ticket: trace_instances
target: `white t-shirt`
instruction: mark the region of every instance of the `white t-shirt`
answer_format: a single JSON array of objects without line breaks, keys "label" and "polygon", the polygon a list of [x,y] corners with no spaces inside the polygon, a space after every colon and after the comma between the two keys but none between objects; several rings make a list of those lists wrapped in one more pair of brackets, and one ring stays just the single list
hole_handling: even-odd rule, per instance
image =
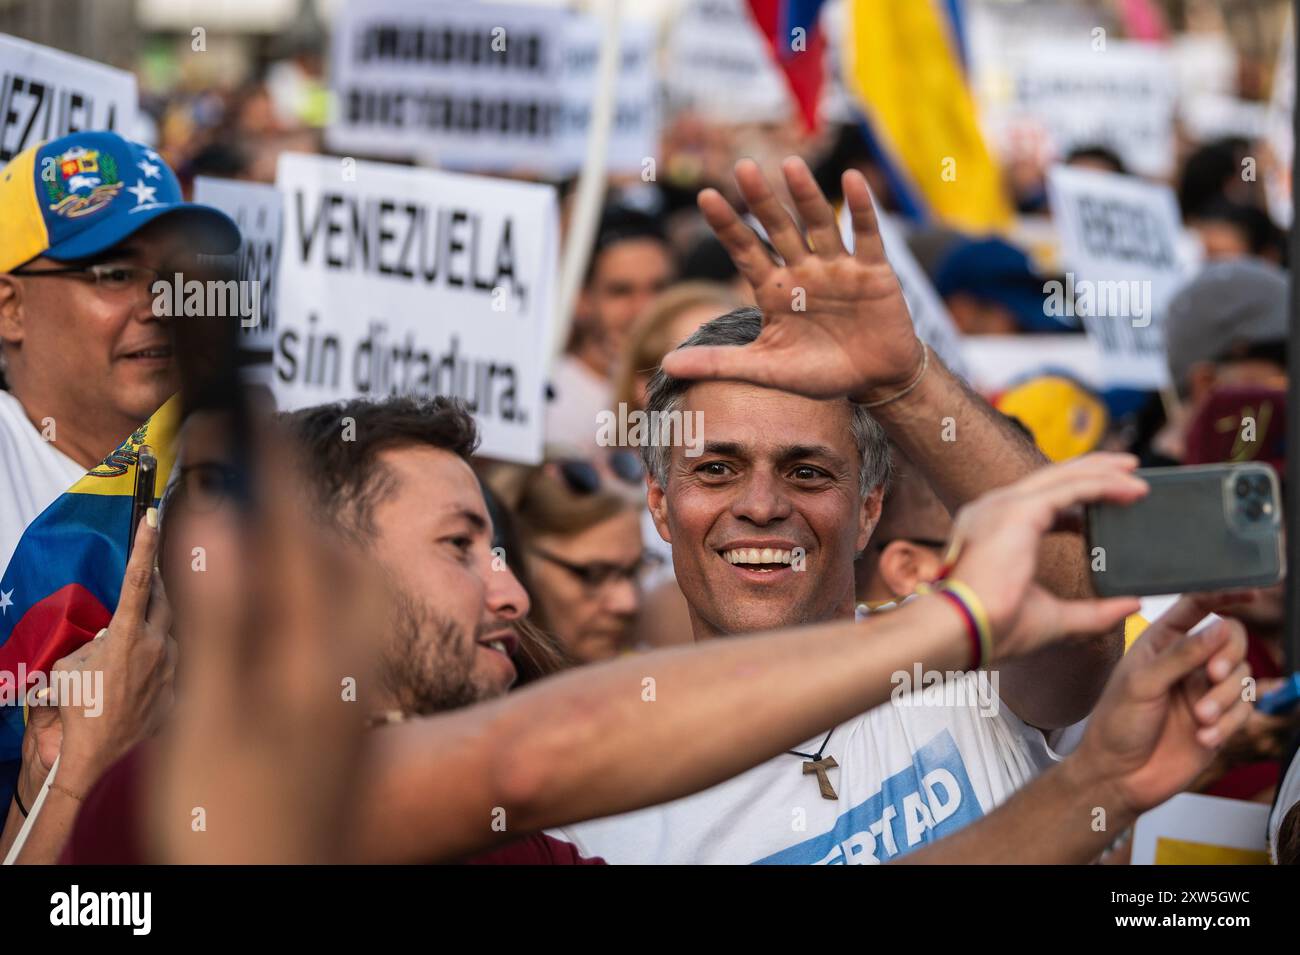
[{"label": "white t-shirt", "polygon": [[[874,864],[891,860],[978,820],[1060,758],[1040,731],[1023,723],[1001,702],[987,680],[981,692],[976,673],[947,682],[947,704],[934,701],[935,688],[903,696],[836,727],[822,756],[834,756],[838,766],[827,773],[839,799],[822,798],[815,774],[802,774],[802,758],[785,753],[709,790],[664,805],[568,827],[555,834],[574,843],[584,855],[603,857],[608,863],[699,864]],[[795,749],[812,754],[820,747],[824,733]]]},{"label": "white t-shirt", "polygon": [[564,355],[556,365],[550,382],[554,396],[547,407],[545,422],[545,444],[563,449],[568,453],[594,455],[598,452],[597,437],[599,429],[598,415],[601,411],[610,410],[613,402],[613,391],[610,383],[596,374],[581,361],[570,355]]},{"label": "white t-shirt", "polygon": [[60,495],[85,474],[86,469],[58,450],[52,442],[46,441],[27,417],[19,401],[9,392],[0,389],[0,574],[4,571],[25,527]]}]

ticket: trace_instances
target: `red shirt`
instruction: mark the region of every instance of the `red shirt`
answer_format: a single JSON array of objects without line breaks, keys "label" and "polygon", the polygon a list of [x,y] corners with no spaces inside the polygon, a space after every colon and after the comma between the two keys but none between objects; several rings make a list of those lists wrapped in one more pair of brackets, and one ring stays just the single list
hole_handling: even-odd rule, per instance
[{"label": "red shirt", "polygon": [[[106,772],[87,795],[59,861],[63,864],[86,865],[109,864],[137,865],[145,862],[138,822],[139,788],[146,757],[144,745],[134,748]],[[483,865],[554,865],[605,864],[603,859],[582,857],[573,845],[536,832],[509,844],[465,860],[466,864]]]}]

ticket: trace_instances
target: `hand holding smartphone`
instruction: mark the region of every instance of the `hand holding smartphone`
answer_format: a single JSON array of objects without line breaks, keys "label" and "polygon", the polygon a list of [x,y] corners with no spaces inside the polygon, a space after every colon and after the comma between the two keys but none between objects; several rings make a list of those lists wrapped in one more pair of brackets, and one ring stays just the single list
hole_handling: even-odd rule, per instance
[{"label": "hand holding smartphone", "polygon": [[1276,473],[1268,464],[1251,462],[1137,470],[1136,474],[1149,482],[1150,494],[1131,505],[1098,503],[1087,507],[1088,557],[1094,589],[1099,596],[1138,596],[1266,587],[1279,582],[1285,570],[1280,487]]}]

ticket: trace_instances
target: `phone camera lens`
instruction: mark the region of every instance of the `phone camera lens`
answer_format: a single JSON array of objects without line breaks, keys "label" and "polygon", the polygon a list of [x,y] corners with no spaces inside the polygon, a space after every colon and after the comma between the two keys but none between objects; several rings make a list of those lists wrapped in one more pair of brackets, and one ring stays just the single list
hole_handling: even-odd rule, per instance
[{"label": "phone camera lens", "polygon": [[1242,498],[1246,497],[1251,492],[1251,483],[1249,479],[1243,476],[1238,478],[1235,483],[1235,492],[1237,497]]},{"label": "phone camera lens", "polygon": [[1269,495],[1271,489],[1269,480],[1266,475],[1259,475],[1255,480],[1255,492],[1260,495],[1265,496]]},{"label": "phone camera lens", "polygon": [[1250,499],[1245,506],[1245,512],[1248,519],[1253,521],[1259,519],[1263,512],[1263,503],[1257,499]]}]

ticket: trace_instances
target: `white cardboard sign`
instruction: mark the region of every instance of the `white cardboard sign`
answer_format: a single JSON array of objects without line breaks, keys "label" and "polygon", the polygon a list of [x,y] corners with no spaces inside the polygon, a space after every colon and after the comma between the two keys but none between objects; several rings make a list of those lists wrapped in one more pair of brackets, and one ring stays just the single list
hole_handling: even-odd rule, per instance
[{"label": "white cardboard sign", "polygon": [[[522,168],[564,175],[581,167],[597,73],[601,21],[594,16],[526,5],[433,3],[416,0],[355,0],[344,7],[335,24],[331,82],[338,104],[326,134],[333,151],[391,158],[419,158],[446,168],[504,171]],[[643,159],[657,153],[658,122],[654,35],[647,24],[631,22],[623,28],[609,163],[611,172],[640,171]]]},{"label": "white cardboard sign", "polygon": [[1058,166],[1048,172],[1048,193],[1061,241],[1061,257],[1067,271],[1062,287],[1049,297],[1048,306],[1061,308],[1063,315],[1080,317],[1090,338],[1100,350],[1107,385],[1158,390],[1169,383],[1162,330],[1165,308],[1190,271],[1183,244],[1181,220],[1174,192],[1167,186],[1095,170]]},{"label": "white cardboard sign", "polygon": [[525,463],[537,463],[542,454],[546,345],[552,334],[558,218],[553,187],[315,155],[285,154],[280,159],[276,184],[284,196],[285,221],[272,387],[282,407],[296,408],[358,395],[437,394],[464,399],[480,425],[484,455]]},{"label": "white cardboard sign", "polygon": [[77,131],[110,129],[132,138],[136,135],[138,97],[134,74],[0,33],[0,167],[29,146]]},{"label": "white cardboard sign", "polygon": [[240,228],[242,240],[238,253],[238,280],[259,283],[260,302],[257,325],[243,325],[241,347],[256,364],[250,371],[254,380],[270,382],[264,373],[269,371],[277,328],[278,275],[282,244],[282,198],[278,189],[268,184],[227,180],[200,176],[195,179],[193,201],[216,207],[231,216]]}]

